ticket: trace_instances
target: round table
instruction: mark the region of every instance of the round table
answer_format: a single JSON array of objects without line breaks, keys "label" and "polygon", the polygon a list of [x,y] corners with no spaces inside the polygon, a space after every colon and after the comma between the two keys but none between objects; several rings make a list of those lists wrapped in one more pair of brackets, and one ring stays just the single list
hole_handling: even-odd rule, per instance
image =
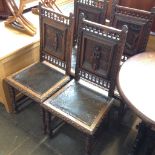
[{"label": "round table", "polygon": [[120,94],[125,101],[132,110],[144,121],[153,125],[155,125],[155,51],[151,51],[153,52],[145,52],[132,57],[125,62],[122,66],[119,72],[117,82],[118,90]]},{"label": "round table", "polygon": [[[123,64],[120,69],[118,76],[117,83],[118,90],[122,98],[129,107],[134,111],[136,115],[142,119],[142,124],[139,129],[137,137],[137,139],[140,139],[138,136],[143,134],[139,133],[144,130],[146,131],[143,126],[149,126],[149,130],[150,129],[155,126],[155,51],[149,51],[151,52],[146,52],[139,54],[136,55],[130,58],[125,62]],[[134,149],[132,154],[137,154],[137,148]],[[136,139],[136,145],[139,145],[139,143]],[[145,140],[144,139],[141,138],[141,142]]]}]

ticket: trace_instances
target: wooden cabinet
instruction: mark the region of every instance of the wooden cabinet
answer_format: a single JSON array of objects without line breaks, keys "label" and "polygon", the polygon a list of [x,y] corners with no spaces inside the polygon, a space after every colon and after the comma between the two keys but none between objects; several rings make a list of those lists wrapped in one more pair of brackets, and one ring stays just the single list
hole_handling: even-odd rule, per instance
[{"label": "wooden cabinet", "polygon": [[39,49],[40,45],[39,42],[40,38],[39,29],[39,17],[30,12],[25,14],[26,18],[30,19],[34,25],[37,29],[37,33],[33,37],[26,34],[10,27],[5,27],[4,21],[0,23],[0,32],[1,36],[7,36],[8,38],[9,39],[4,39],[4,37],[0,37],[0,64],[0,103],[4,104],[5,107],[7,112],[12,112],[12,106],[10,97],[7,85],[6,86],[5,78],[11,74],[35,62],[39,61]]},{"label": "wooden cabinet", "polygon": [[7,18],[10,14],[10,12],[6,4],[5,0],[0,0],[0,18]]},{"label": "wooden cabinet", "polygon": [[[119,0],[119,5],[121,5],[134,8],[145,10],[150,11],[153,6],[154,8],[155,4],[155,0]],[[114,0],[109,0],[109,5],[108,16],[110,16],[112,1]],[[154,21],[152,29],[153,32],[155,32],[155,21]]]}]

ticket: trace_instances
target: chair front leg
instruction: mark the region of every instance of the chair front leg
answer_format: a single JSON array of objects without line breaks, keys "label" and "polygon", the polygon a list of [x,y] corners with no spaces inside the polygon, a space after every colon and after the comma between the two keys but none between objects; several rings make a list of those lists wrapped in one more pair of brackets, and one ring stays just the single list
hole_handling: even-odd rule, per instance
[{"label": "chair front leg", "polygon": [[10,95],[13,108],[14,113],[17,113],[18,111],[18,107],[16,101],[16,95],[14,87],[13,88],[10,84],[9,86],[8,84],[9,90]]},{"label": "chair front leg", "polygon": [[65,123],[60,119],[53,115],[52,114],[51,112],[47,111],[47,121],[46,119],[47,125],[47,132],[50,138],[52,138],[52,136],[54,136]]},{"label": "chair front leg", "polygon": [[122,119],[126,111],[126,107],[127,109],[126,104],[124,101],[121,101],[119,113],[120,115],[120,121]]},{"label": "chair front leg", "polygon": [[119,128],[123,120],[124,114],[125,116],[126,108],[126,104],[122,101],[120,104],[119,110],[118,113],[118,120],[117,121],[119,122],[117,122],[119,126]]},{"label": "chair front leg", "polygon": [[52,137],[53,133],[52,134],[51,123],[51,113],[49,112],[47,112],[47,132],[50,138]]},{"label": "chair front leg", "polygon": [[42,118],[43,130],[44,134],[48,133],[47,132],[47,128],[46,117],[46,111],[42,106],[41,109],[41,114]]},{"label": "chair front leg", "polygon": [[91,135],[86,135],[86,139],[85,150],[85,155],[91,155],[92,149],[93,140],[93,136]]}]

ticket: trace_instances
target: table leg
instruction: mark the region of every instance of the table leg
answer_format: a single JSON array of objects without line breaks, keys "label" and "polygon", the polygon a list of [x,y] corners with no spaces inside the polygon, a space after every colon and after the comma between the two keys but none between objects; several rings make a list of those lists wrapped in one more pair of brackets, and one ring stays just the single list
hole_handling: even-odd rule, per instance
[{"label": "table leg", "polygon": [[146,144],[146,148],[145,155],[153,155],[153,153],[155,149],[155,131],[154,131],[149,128],[148,127],[147,135]]},{"label": "table leg", "polygon": [[141,122],[138,127],[138,131],[137,136],[134,143],[133,147],[131,151],[128,155],[138,155],[138,153],[142,145],[145,140],[144,140],[146,136],[147,128],[147,126],[142,122]]}]

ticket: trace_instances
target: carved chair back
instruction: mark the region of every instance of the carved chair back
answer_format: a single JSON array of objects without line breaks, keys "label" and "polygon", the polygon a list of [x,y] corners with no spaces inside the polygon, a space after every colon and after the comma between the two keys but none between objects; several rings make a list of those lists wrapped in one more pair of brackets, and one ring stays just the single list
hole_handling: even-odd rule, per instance
[{"label": "carved chair back", "polygon": [[105,22],[108,6],[108,1],[106,0],[101,1],[99,0],[100,1],[92,0],[85,0],[87,1],[79,0],[74,0],[74,12],[75,18],[74,35],[74,43],[76,43],[76,41],[78,33],[79,17],[80,13],[84,13],[85,14],[85,18],[88,20],[99,23],[104,24]]},{"label": "carved chair back", "polygon": [[71,13],[69,17],[63,15],[59,13],[54,12],[54,11],[44,7],[40,5],[40,51],[40,55],[41,53],[40,60],[43,61],[47,61],[52,64],[66,71],[67,74],[71,73],[70,72],[71,56],[73,35],[73,31],[74,19],[72,14]]},{"label": "carved chair back", "polygon": [[108,96],[113,96],[116,83],[116,78],[121,58],[123,52],[126,39],[127,29],[126,25],[125,27],[124,25],[122,30],[121,30],[110,27],[92,22],[84,19],[80,21],[80,23],[78,40],[77,59],[75,75],[75,76],[77,80],[82,79],[94,84],[99,87],[103,88],[108,91]]},{"label": "carved chair back", "polygon": [[[124,54],[123,52],[124,57],[121,59],[124,61],[129,57],[134,55],[145,51],[147,44],[153,21],[154,17],[154,13],[152,12],[141,10],[136,9],[122,6],[118,5],[114,3],[113,5],[113,9],[111,19],[111,26],[112,26],[119,29],[123,26],[121,25],[127,25],[128,27],[128,31],[127,40],[125,45]],[[115,1],[118,2],[117,0]]]}]

